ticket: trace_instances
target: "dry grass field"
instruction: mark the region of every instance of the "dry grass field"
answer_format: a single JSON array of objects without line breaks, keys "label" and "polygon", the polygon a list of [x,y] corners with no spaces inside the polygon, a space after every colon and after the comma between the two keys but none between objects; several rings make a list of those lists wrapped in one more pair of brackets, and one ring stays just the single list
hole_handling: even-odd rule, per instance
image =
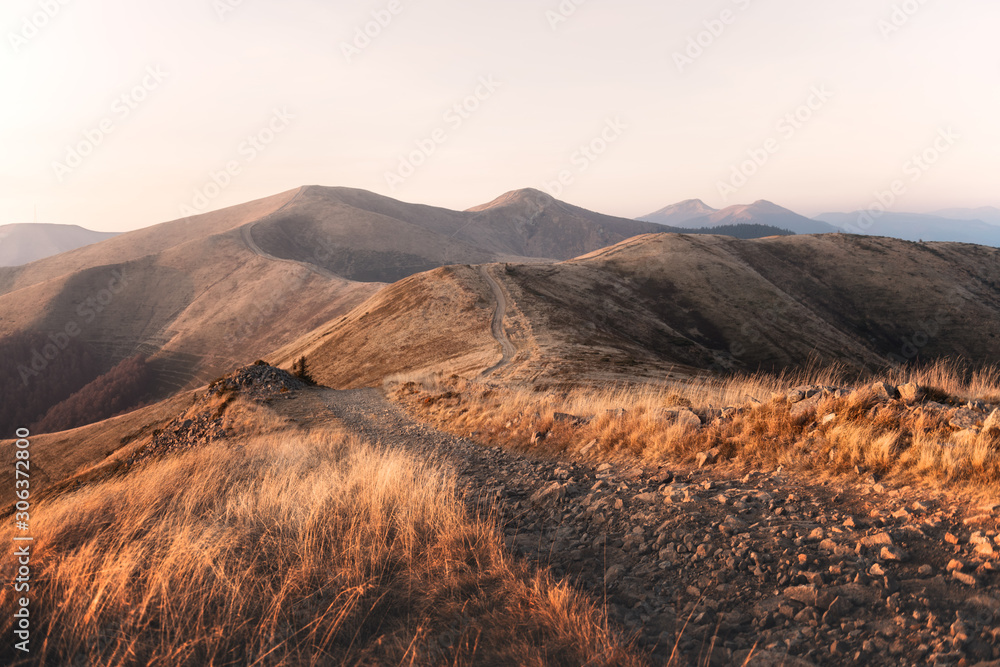
[{"label": "dry grass field", "polygon": [[[305,432],[260,407],[246,403],[236,406],[251,436],[146,462],[128,472],[44,502],[33,510],[35,568],[32,581],[33,652],[28,663],[7,642],[0,650],[3,664],[96,665],[365,665],[374,664],[629,665],[641,662],[608,628],[597,609],[562,584],[509,558],[493,525],[472,517],[458,498],[453,478],[430,462],[376,448],[334,430]],[[0,590],[0,606],[12,609],[13,588]],[[0,622],[4,635],[11,634],[11,616]],[[10,541],[11,527],[3,527],[0,539]]]},{"label": "dry grass field", "polygon": [[[995,409],[1000,402],[1000,372],[995,368],[970,373],[953,364],[943,362],[918,370],[898,371],[860,381],[840,369],[812,370],[776,375],[739,376],[726,380],[700,379],[662,384],[546,391],[438,376],[399,376],[386,383],[392,394],[415,414],[446,430],[515,449],[584,460],[635,459],[653,463],[696,462],[698,453],[713,451],[719,458],[769,466],[779,465],[824,474],[841,474],[855,469],[904,481],[931,480],[1000,487],[1000,426]],[[900,398],[886,400],[870,387],[877,382],[919,385],[923,398],[909,402]],[[806,402],[789,400],[788,393],[797,387],[815,387],[818,395]]]}]

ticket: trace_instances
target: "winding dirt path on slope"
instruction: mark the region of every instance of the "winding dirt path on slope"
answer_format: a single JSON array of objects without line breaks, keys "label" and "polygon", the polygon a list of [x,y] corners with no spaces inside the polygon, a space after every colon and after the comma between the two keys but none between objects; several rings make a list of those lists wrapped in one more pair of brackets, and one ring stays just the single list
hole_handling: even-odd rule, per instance
[{"label": "winding dirt path on slope", "polygon": [[243,240],[248,249],[255,254],[271,261],[289,263],[304,267],[316,274],[329,279],[343,280],[343,278],[326,269],[307,261],[296,260],[277,257],[266,252],[260,247],[253,238],[252,231],[255,226],[269,217],[276,215],[295,202],[300,193],[298,193],[287,202],[275,211],[261,219],[247,224],[239,228]]},{"label": "winding dirt path on slope", "polygon": [[493,293],[496,304],[491,324],[491,331],[493,336],[501,346],[502,358],[498,363],[484,371],[482,375],[487,376],[509,363],[516,353],[516,349],[507,336],[504,324],[507,307],[506,297],[498,281],[490,274],[489,267],[481,265],[477,268],[480,274],[489,284]]},{"label": "winding dirt path on slope", "polygon": [[[612,622],[632,636],[654,664],[706,664],[706,646],[716,646],[715,664],[742,664],[747,651],[756,646],[757,665],[923,664],[935,663],[934,654],[970,658],[969,665],[1000,652],[1000,634],[990,635],[994,614],[1000,617],[1000,601],[989,596],[996,579],[990,572],[975,572],[975,587],[950,576],[946,567],[951,557],[972,562],[943,539],[946,531],[963,534],[971,530],[953,510],[931,509],[915,518],[888,511],[903,501],[888,493],[876,499],[859,487],[815,482],[789,475],[722,468],[693,469],[541,460],[446,433],[419,421],[376,389],[336,390],[318,389],[301,392],[272,406],[306,428],[319,429],[333,423],[378,446],[397,449],[452,470],[471,510],[498,522],[510,551],[568,580],[606,609]],[[958,616],[970,641],[953,651],[949,628]],[[893,627],[898,646],[876,634],[876,629]],[[908,552],[887,553],[882,547],[894,544]],[[675,646],[681,660],[669,663]]]}]

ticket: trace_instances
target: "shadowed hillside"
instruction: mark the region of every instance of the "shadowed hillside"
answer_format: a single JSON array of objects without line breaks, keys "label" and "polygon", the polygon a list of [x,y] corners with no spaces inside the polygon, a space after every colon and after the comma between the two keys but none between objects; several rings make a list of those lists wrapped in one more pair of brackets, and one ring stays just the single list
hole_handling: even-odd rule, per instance
[{"label": "shadowed hillside", "polygon": [[[585,378],[600,380],[661,376],[671,368],[692,372],[794,368],[817,362],[866,369],[956,355],[984,363],[1000,358],[1000,251],[985,247],[953,244],[916,244],[889,239],[840,235],[776,237],[747,241],[722,237],[663,234],[638,237],[579,258],[554,265],[506,264],[489,270],[506,296],[505,330],[518,351],[502,374],[533,380],[556,381]],[[477,374],[499,360],[500,343],[487,337],[488,315],[496,306],[483,276],[463,267],[415,276],[392,287],[342,320],[328,324],[276,356],[289,364],[293,354],[308,353],[318,380],[337,386],[376,383],[391,372],[450,366],[458,349],[466,360],[483,359],[466,370]]]},{"label": "shadowed hillside", "polygon": [[524,260],[528,258],[568,259],[646,232],[664,231],[659,225],[606,216],[561,202],[536,190],[521,190],[508,193],[490,203],[464,212],[401,202],[361,190],[308,186],[288,206],[251,227],[253,240],[266,254],[291,260],[312,254],[310,261],[328,271],[353,280],[391,282],[423,271],[450,264]]}]

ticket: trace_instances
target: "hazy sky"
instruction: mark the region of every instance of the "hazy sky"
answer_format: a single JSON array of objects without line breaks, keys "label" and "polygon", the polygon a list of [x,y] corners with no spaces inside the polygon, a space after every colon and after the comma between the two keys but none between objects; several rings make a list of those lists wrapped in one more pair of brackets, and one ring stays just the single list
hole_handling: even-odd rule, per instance
[{"label": "hazy sky", "polygon": [[928,211],[949,206],[1000,205],[1000,39],[1000,4],[993,0],[717,0],[699,3],[643,0],[388,0],[368,2],[229,0],[5,0],[0,8],[0,81],[4,99],[0,137],[0,224],[31,221],[36,204],[39,221],[80,224],[97,230],[126,230],[238,203],[310,183],[366,188],[398,199],[464,209],[520,187],[548,188],[567,202],[632,218],[686,198],[701,198],[715,207],[766,198],[806,214],[867,207],[896,182],[895,210]]}]

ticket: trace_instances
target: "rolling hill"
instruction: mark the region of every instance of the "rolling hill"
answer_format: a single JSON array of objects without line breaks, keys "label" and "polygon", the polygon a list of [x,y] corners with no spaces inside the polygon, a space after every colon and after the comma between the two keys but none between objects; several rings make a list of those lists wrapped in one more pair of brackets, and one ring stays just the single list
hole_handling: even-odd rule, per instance
[{"label": "rolling hill", "polygon": [[18,266],[102,241],[114,237],[115,233],[93,231],[74,225],[28,223],[26,224],[13,224],[0,226],[0,267]]},{"label": "rolling hill", "polygon": [[[513,191],[491,203],[464,212],[409,204],[359,190],[308,186],[250,203],[142,229],[21,266],[0,268],[0,337],[31,331],[58,343],[73,338],[74,358],[89,354],[105,372],[135,354],[149,359],[161,396],[206,382],[220,373],[262,355],[347,312],[391,282],[446,265],[502,261],[547,262],[570,258],[663,227],[586,211],[532,190]],[[5,396],[25,382],[60,382],[59,367],[71,357],[52,347],[44,356],[46,342],[13,366],[18,372],[0,381]],[[60,395],[67,392],[37,392],[41,395]],[[74,392],[87,378],[77,378]]]},{"label": "rolling hill", "polygon": [[414,276],[375,296],[344,318],[325,325],[274,356],[282,364],[306,354],[320,382],[347,387],[378,384],[390,373],[437,371],[478,374],[501,360],[501,344],[489,336],[490,316],[497,304],[490,296],[490,277],[499,284],[506,301],[504,329],[517,350],[501,374],[544,383],[586,379],[604,381],[661,376],[671,369],[692,373],[709,370],[775,370],[834,362],[861,370],[947,355],[983,360],[1000,357],[1000,250],[961,244],[915,244],[897,240],[846,235],[792,236],[745,241],[717,236],[660,234],[637,237],[581,257],[554,265],[502,264],[488,267],[488,275],[471,267],[455,267]]}]

